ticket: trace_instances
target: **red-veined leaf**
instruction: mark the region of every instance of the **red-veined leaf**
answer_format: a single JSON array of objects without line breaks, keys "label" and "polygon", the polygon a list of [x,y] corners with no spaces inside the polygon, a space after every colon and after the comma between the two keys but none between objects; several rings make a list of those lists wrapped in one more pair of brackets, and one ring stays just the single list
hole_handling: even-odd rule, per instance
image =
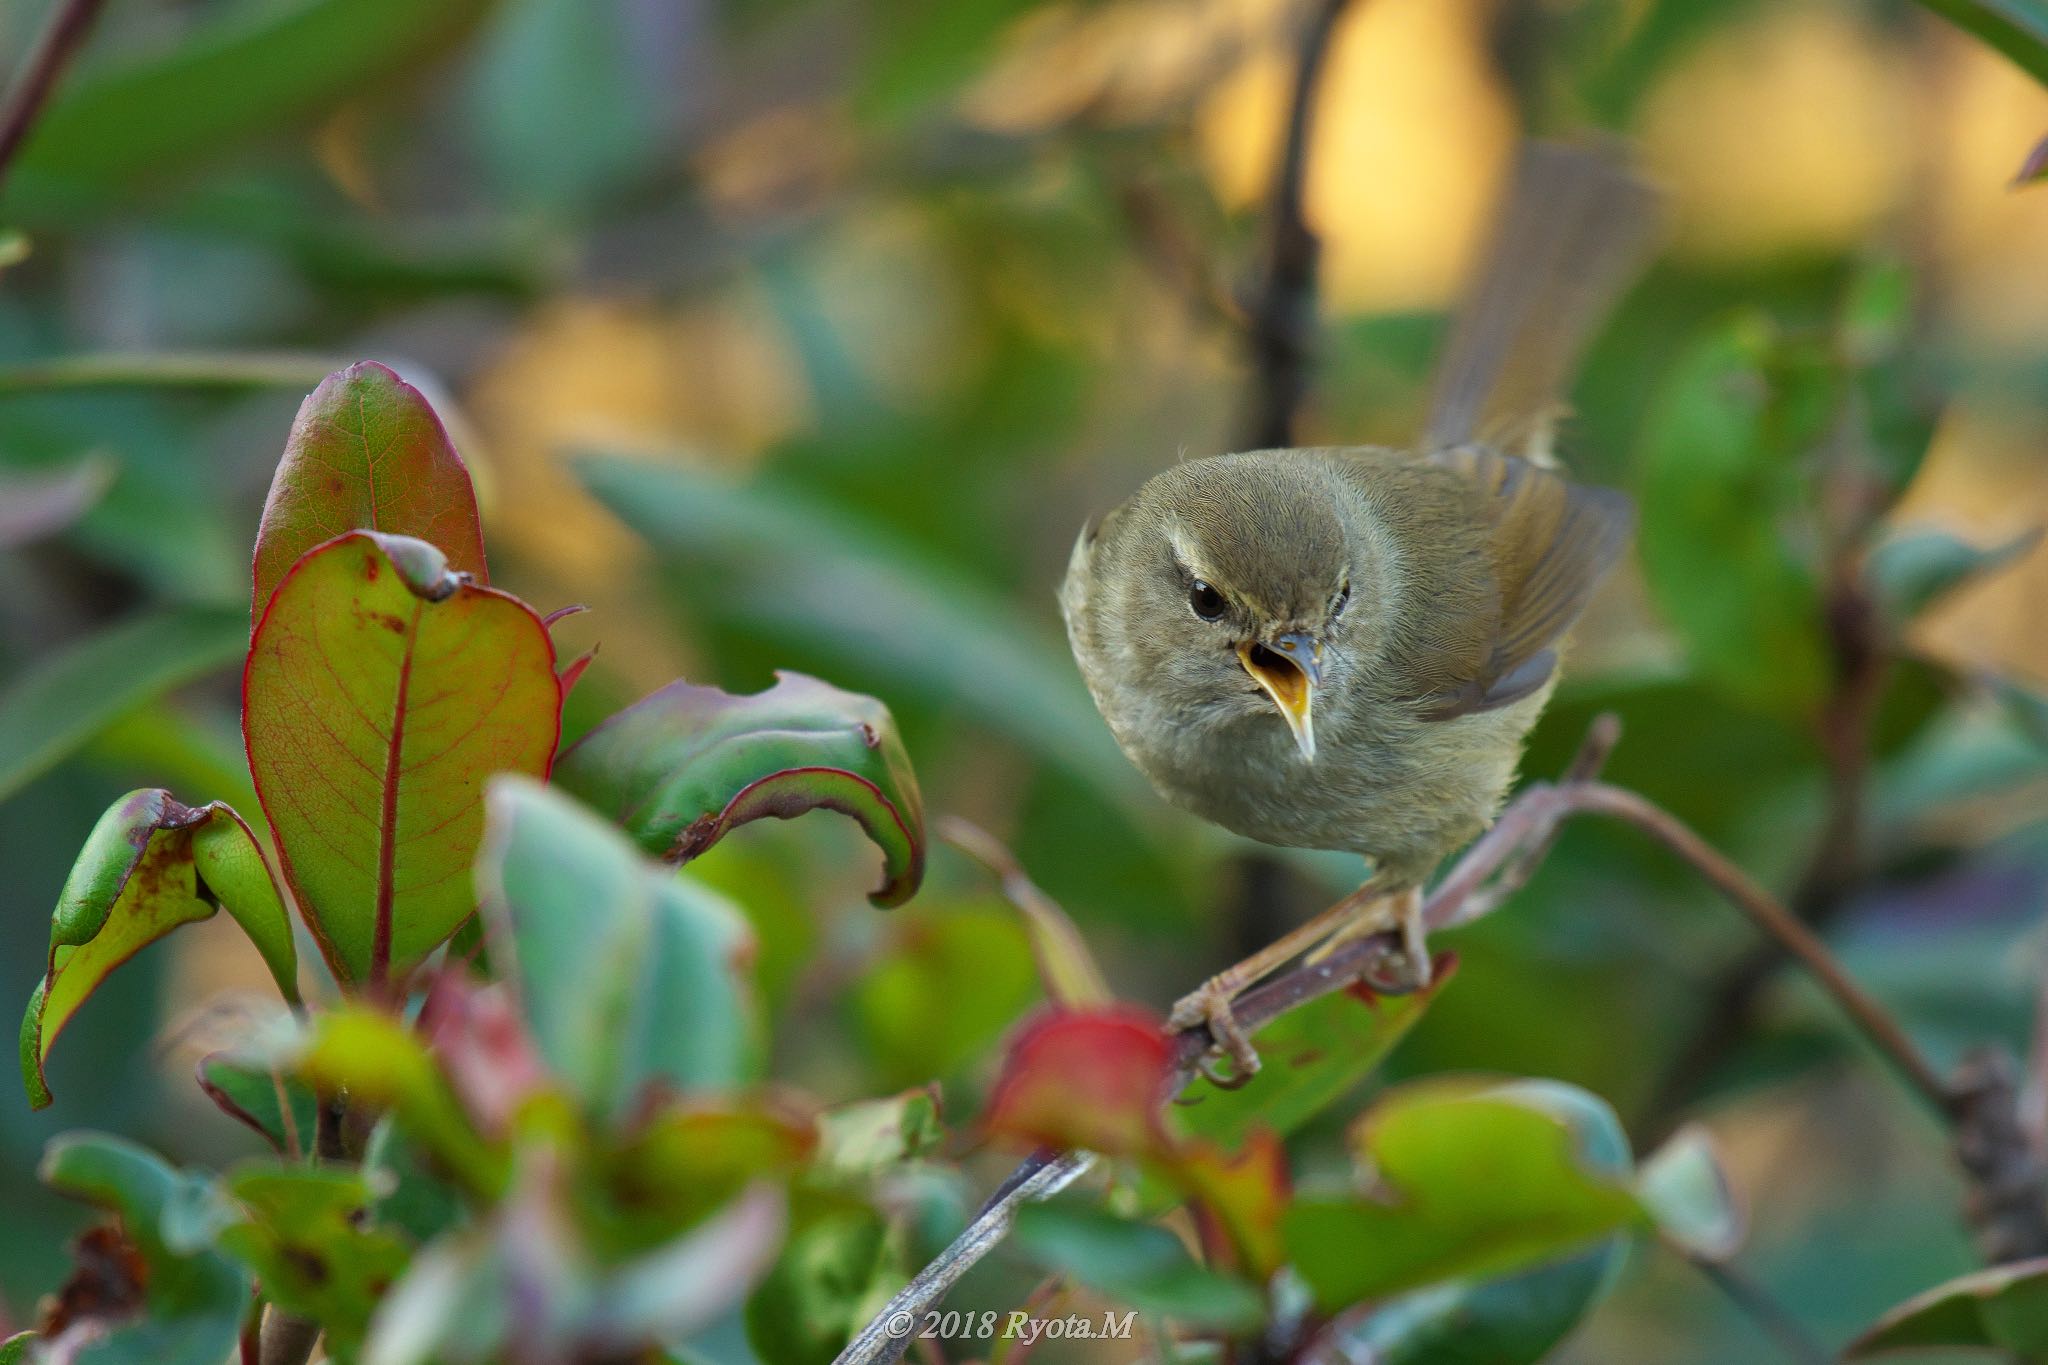
[{"label": "red-veined leaf", "polygon": [[561,695],[549,633],[525,603],[457,575],[436,546],[404,537],[352,531],[311,550],[281,580],[253,634],[244,680],[244,730],[255,784],[278,841],[284,872],[330,966],[344,983],[375,982],[413,966],[459,926],[476,908],[469,872],[482,834],[484,781],[506,770],[545,777],[558,738]]},{"label": "red-veined leaf", "polygon": [[872,697],[851,693],[799,673],[780,672],[775,685],[761,693],[737,697],[711,687],[673,682],[608,719],[561,756],[556,783],[619,822],[644,850],[680,863],[696,856],[737,825],[766,816],[788,818],[822,807],[853,816],[885,855],[884,882],[871,898],[879,906],[896,906],[914,894],[923,877],[926,848],[921,795],[887,707]]}]

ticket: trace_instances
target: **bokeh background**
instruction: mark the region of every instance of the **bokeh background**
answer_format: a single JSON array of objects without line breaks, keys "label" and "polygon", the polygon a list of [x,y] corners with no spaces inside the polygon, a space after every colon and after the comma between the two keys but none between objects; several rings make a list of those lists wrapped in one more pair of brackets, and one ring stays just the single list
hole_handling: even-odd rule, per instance
[{"label": "bokeh background", "polygon": [[[495,578],[538,605],[589,604],[558,638],[601,652],[571,703],[572,731],[677,675],[750,691],[787,666],[881,695],[900,717],[931,806],[996,830],[1082,927],[1121,993],[1159,1005],[1344,888],[1352,866],[1234,842],[1159,804],[1116,751],[1068,660],[1052,596],[1076,527],[1167,461],[1240,445],[1252,399],[1242,302],[1263,269],[1267,204],[1303,11],[1287,0],[118,0],[0,193],[0,480],[86,471],[83,510],[0,554],[0,1001],[26,1002],[70,856],[104,805],[137,784],[252,811],[233,682],[256,515],[297,401],[328,368],[377,357],[429,390],[479,479]],[[1618,132],[1671,196],[1668,246],[1593,353],[1562,448],[1577,471],[1638,491],[1648,552],[1693,565],[1695,592],[1732,601],[1726,646],[1633,564],[1599,603],[1528,767],[1554,771],[1603,707],[1628,727],[1609,774],[1667,804],[1780,891],[1799,885],[1831,806],[1821,729],[1791,676],[1825,648],[1818,603],[1832,557],[1828,443],[1777,451],[1740,486],[1669,476],[1685,354],[1744,311],[1825,347],[1887,289],[1926,454],[1889,519],[1991,542],[2048,519],[2048,191],[2011,185],[2048,123],[2048,95],[1997,54],[1909,4],[1806,0],[1352,0],[1333,38],[1308,155],[1307,216],[1324,241],[1317,362],[1299,433],[1312,442],[1400,441],[1415,425],[1440,328],[1519,135]],[[1754,1213],[1746,1270],[1829,1342],[1908,1294],[1973,1265],[1941,1133],[1798,980],[1773,978],[1739,1020],[1726,1009],[1727,970],[1753,946],[1741,921],[1626,832],[1583,827],[1509,910],[1453,939],[1461,974],[1396,1058],[1395,1075],[1456,1069],[1566,1077],[1610,1099],[1644,1147],[1687,1116],[1714,1130]],[[2048,749],[2025,690],[2048,687],[2048,552],[2039,550],[1912,624],[1870,730],[1859,848],[1816,903],[1841,954],[1943,1060],[1984,1039],[2025,1049],[2043,979]],[[887,916],[865,906],[871,853],[823,818],[741,832],[705,864],[760,925],[777,1077],[830,1100],[941,1078],[952,1115],[972,1115],[1001,1033],[1039,997],[1022,931],[974,865],[942,849],[927,893]],[[41,1143],[64,1127],[109,1127],[210,1165],[248,1149],[189,1082],[191,1063],[263,971],[231,927],[204,924],[118,974],[56,1054],[54,1111],[0,1101],[0,1318],[19,1322],[64,1273],[63,1238],[84,1219],[33,1183]],[[1646,1249],[1560,1360],[1764,1359],[1765,1338],[1685,1267]],[[9,700],[78,648],[103,651],[69,733],[9,720]],[[998,1261],[971,1280],[962,1302],[1013,1307],[1032,1280]],[[1784,638],[1752,635],[1740,601],[1785,580]],[[0,7],[0,57],[17,62],[47,5]],[[1341,1114],[1300,1142],[1334,1152]]]}]

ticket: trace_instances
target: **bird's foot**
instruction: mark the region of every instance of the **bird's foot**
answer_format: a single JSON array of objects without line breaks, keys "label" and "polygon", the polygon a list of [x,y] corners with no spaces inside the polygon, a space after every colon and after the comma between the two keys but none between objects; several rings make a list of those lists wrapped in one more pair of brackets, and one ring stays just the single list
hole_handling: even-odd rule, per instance
[{"label": "bird's foot", "polygon": [[1366,983],[1388,994],[1404,994],[1426,990],[1433,978],[1433,965],[1422,917],[1422,895],[1419,887],[1408,886],[1387,894],[1375,895],[1358,908],[1356,915],[1310,955],[1309,961],[1319,961],[1341,945],[1365,937],[1397,930],[1401,943],[1367,972]]},{"label": "bird's foot", "polygon": [[[1197,1065],[1202,1075],[1220,1088],[1237,1089],[1248,1083],[1261,1068],[1258,1053],[1236,1020],[1231,1004],[1239,986],[1225,975],[1214,977],[1175,1004],[1168,1018],[1169,1033],[1189,1032],[1199,1027],[1206,1028],[1212,1041],[1211,1050]],[[1228,1072],[1220,1071],[1215,1063],[1227,1057],[1234,1068]]]}]

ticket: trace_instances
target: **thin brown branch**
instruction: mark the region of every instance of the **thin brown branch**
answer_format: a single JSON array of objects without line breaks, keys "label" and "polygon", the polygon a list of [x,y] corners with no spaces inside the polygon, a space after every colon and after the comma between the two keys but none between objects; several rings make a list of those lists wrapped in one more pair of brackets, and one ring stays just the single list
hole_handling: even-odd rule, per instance
[{"label": "thin brown branch", "polygon": [[1303,30],[1281,152],[1269,202],[1270,252],[1266,274],[1249,306],[1250,328],[1247,340],[1256,373],[1256,386],[1247,425],[1246,449],[1291,445],[1298,409],[1307,388],[1315,320],[1320,241],[1306,220],[1304,194],[1316,94],[1333,33],[1350,0],[1316,0]]},{"label": "thin brown branch", "polygon": [[61,75],[96,20],[105,0],[59,0],[0,106],[0,183],[17,155]]},{"label": "thin brown branch", "polygon": [[1814,932],[1746,874],[1677,819],[1633,792],[1592,782],[1554,790],[1548,794],[1564,799],[1566,814],[1601,813],[1622,820],[1651,835],[1702,874],[1728,900],[1749,917],[1755,926],[1799,962],[1848,1015],[1851,1021],[1937,1114],[1947,1115],[1952,1095],[1938,1072],[1911,1041],[1891,1013],[1858,985]]},{"label": "thin brown branch", "polygon": [[1758,1283],[1729,1265],[1712,1260],[1667,1242],[1673,1250],[1697,1270],[1780,1347],[1786,1356],[1802,1365],[1830,1365],[1835,1356],[1821,1345],[1781,1303]]},{"label": "thin brown branch", "polygon": [[1004,896],[1025,917],[1040,975],[1052,1000],[1064,1007],[1081,1008],[1107,1003],[1114,997],[1078,930],[1060,906],[1031,880],[1009,849],[989,833],[961,817],[944,816],[935,823],[939,837],[964,852],[997,877]]},{"label": "thin brown branch", "polygon": [[[1834,679],[1815,726],[1828,777],[1825,808],[1810,854],[1787,903],[1806,925],[1822,928],[1843,912],[1862,874],[1872,730],[1892,665],[1880,612],[1864,580],[1861,549],[1881,505],[1869,497],[1838,491],[1832,501],[1841,505],[1836,521],[1822,621]],[[1707,993],[1707,1009],[1653,1091],[1648,1125],[1654,1140],[1671,1130],[1685,1104],[1708,1082],[1753,1029],[1758,999],[1789,956],[1773,941],[1744,952],[1723,969]],[[1831,483],[1854,482],[1847,471]]]},{"label": "thin brown branch", "polygon": [[[1594,813],[1622,821],[1647,834],[1695,869],[1764,934],[1803,966],[1917,1095],[1946,1120],[1960,1125],[1969,1095],[1950,1088],[1889,1012],[1848,975],[1819,937],[1757,883],[1675,817],[1637,794],[1595,780],[1619,732],[1610,717],[1599,719],[1561,782],[1525,788],[1425,899],[1421,916],[1432,932],[1469,923],[1503,903],[1496,887],[1518,885],[1533,871],[1532,850],[1547,850],[1565,819]],[[1012,1173],[960,1237],[912,1281],[839,1357],[836,1365],[885,1365],[899,1359],[905,1340],[891,1337],[886,1324],[926,1310],[1005,1236],[1019,1206],[1063,1189],[1093,1165],[1092,1154],[1039,1151]],[[1247,1036],[1286,1013],[1362,979],[1377,982],[1389,960],[1402,950],[1398,935],[1392,932],[1348,941],[1318,959],[1304,963],[1235,999],[1231,1013]],[[1203,1025],[1176,1035],[1166,1094],[1175,1096],[1195,1078],[1202,1060],[1218,1043]],[[1992,1093],[1987,1113],[2002,1113]],[[1969,1154],[1958,1152],[1975,1178]]]}]

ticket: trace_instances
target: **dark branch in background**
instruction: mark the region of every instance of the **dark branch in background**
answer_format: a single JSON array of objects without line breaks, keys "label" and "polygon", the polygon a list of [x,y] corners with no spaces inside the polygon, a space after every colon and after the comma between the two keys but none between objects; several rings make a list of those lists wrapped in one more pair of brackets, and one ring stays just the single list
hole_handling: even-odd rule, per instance
[{"label": "dark branch in background", "polygon": [[1830,1365],[1836,1357],[1819,1344],[1778,1301],[1755,1282],[1726,1264],[1719,1263],[1674,1245],[1673,1250],[1692,1266],[1757,1324],[1789,1358],[1803,1365]]},{"label": "dark branch in background", "polygon": [[[1890,668],[1878,614],[1851,555],[1838,553],[1823,609],[1834,679],[1815,728],[1828,773],[1826,806],[1815,844],[1788,904],[1802,923],[1819,929],[1839,918],[1861,880],[1871,732]],[[1648,1131],[1658,1138],[1673,1129],[1684,1106],[1701,1091],[1752,1031],[1761,993],[1788,959],[1777,942],[1766,942],[1746,951],[1723,970],[1708,991],[1708,1005],[1700,1023],[1657,1085],[1649,1110]]]},{"label": "dark branch in background", "polygon": [[66,65],[86,37],[103,6],[103,0],[59,0],[0,108],[0,183],[4,183],[5,175]]},{"label": "dark branch in background", "polygon": [[[1561,782],[1525,788],[1428,896],[1421,914],[1431,931],[1460,927],[1495,910],[1530,874],[1566,819],[1591,813],[1617,819],[1648,835],[1692,867],[1794,961],[1800,963],[1915,1094],[1952,1127],[1981,1227],[1994,1218],[2024,1234],[2023,1214],[2043,1222],[2039,1183],[2014,1155],[2018,1148],[1999,1125],[2017,1122],[2009,1076],[2004,1087],[1965,1075],[1954,1085],[1946,1082],[1886,1009],[1853,980],[1814,933],[1749,876],[1675,817],[1636,793],[1597,781],[1598,771],[1618,736],[1611,716],[1596,722]],[[1040,1151],[1014,1171],[955,1242],[884,1309],[840,1356],[838,1365],[885,1365],[898,1359],[908,1339],[892,1337],[889,1323],[914,1321],[1005,1236],[1020,1204],[1056,1194],[1086,1172],[1096,1159],[1090,1154]],[[1288,1012],[1358,981],[1377,982],[1401,948],[1398,935],[1389,933],[1351,941],[1238,997],[1232,1012],[1247,1036]],[[1217,1040],[1200,1026],[1175,1036],[1167,1093],[1175,1096],[1188,1086]]]},{"label": "dark branch in background", "polygon": [[1292,445],[1298,409],[1307,388],[1316,313],[1316,286],[1321,244],[1306,220],[1304,198],[1308,151],[1316,92],[1334,29],[1350,0],[1316,0],[1302,37],[1282,149],[1269,204],[1270,257],[1261,287],[1248,305],[1250,331],[1247,339],[1257,378],[1243,449]]}]

